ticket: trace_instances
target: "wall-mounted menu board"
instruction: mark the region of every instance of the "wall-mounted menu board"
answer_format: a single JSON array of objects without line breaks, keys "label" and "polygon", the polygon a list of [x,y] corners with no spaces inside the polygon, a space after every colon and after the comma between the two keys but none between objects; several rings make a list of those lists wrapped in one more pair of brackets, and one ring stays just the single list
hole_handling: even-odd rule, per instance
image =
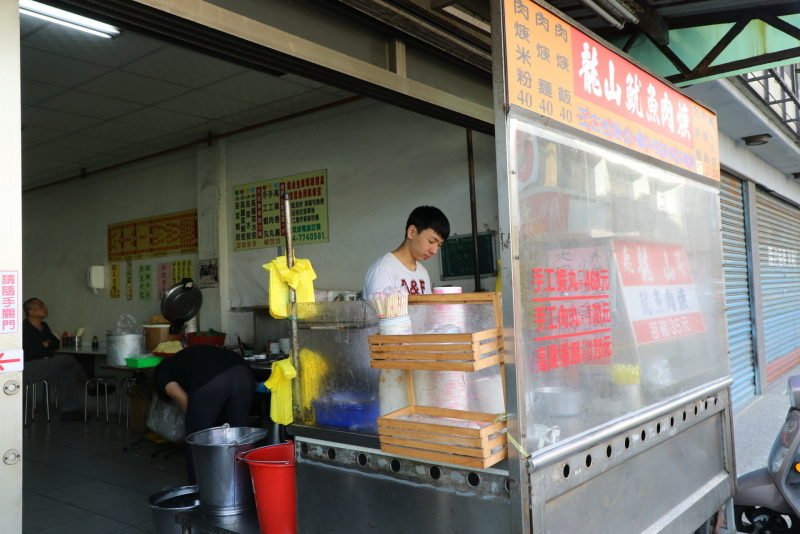
[{"label": "wall-mounted menu board", "polygon": [[112,224],[108,225],[107,241],[108,261],[132,260],[173,255],[188,254],[197,252],[198,241],[197,222],[197,210],[191,210]]},{"label": "wall-mounted menu board", "polygon": [[[463,236],[451,236],[443,245],[440,253],[442,268],[442,279],[466,278],[474,276],[473,243],[472,235]],[[481,276],[496,276],[497,270],[496,253],[494,243],[494,234],[490,232],[478,233],[478,248],[479,268]]]},{"label": "wall-mounted menu board", "polygon": [[283,245],[283,238],[286,232],[286,223],[281,194],[288,193],[290,197],[293,239],[295,244],[304,244],[325,242],[329,240],[328,219],[327,171],[323,169],[279,178],[233,186],[234,242],[234,250],[244,250],[278,246]]}]

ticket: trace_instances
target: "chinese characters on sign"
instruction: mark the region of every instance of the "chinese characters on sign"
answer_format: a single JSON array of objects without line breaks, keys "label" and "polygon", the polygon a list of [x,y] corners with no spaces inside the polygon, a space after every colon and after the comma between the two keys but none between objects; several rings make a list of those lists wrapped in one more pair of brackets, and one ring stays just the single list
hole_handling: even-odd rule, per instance
[{"label": "chinese characters on sign", "polygon": [[139,265],[139,300],[150,300],[152,293],[152,265]]},{"label": "chinese characters on sign", "polygon": [[615,241],[613,246],[615,259],[621,282],[624,301],[637,345],[663,341],[687,335],[703,332],[705,328],[696,289],[692,281],[689,260],[683,247],[679,245],[664,245],[624,241]]},{"label": "chinese characters on sign", "polygon": [[126,300],[133,300],[133,268],[132,261],[126,261]]},{"label": "chinese characters on sign", "polygon": [[172,267],[172,281],[173,285],[179,283],[185,278],[192,278],[192,260],[181,260],[173,262]]},{"label": "chinese characters on sign", "polygon": [[110,287],[110,298],[115,299],[119,299],[120,297],[121,286],[120,271],[120,264],[111,264]]},{"label": "chinese characters on sign", "polygon": [[608,260],[606,250],[599,248],[575,248],[551,250],[547,267],[533,267],[529,275],[530,292],[534,304],[533,315],[536,368],[540,373],[581,364],[608,361],[612,354],[610,294]]},{"label": "chinese characters on sign", "polygon": [[172,282],[173,278],[172,273],[173,263],[159,263],[157,267],[157,279],[158,297],[160,301],[166,292],[174,285]]},{"label": "chinese characters on sign", "polygon": [[781,247],[767,246],[767,250],[768,266],[798,266],[798,252],[797,250],[782,248]]},{"label": "chinese characters on sign", "polygon": [[504,0],[507,86],[509,103],[712,179],[719,180],[719,157],[716,116],[711,112],[529,0]]},{"label": "chinese characters on sign", "polygon": [[108,261],[142,259],[170,255],[186,254],[196,252],[198,243],[197,224],[197,210],[193,210],[154,217],[108,225]]},{"label": "chinese characters on sign", "polygon": [[0,290],[2,298],[0,308],[2,315],[0,318],[0,334],[6,334],[18,332],[18,320],[17,318],[19,310],[18,275],[17,271],[0,271]]},{"label": "chinese characters on sign", "polygon": [[233,190],[234,236],[234,250],[243,250],[279,246],[283,244],[282,236],[285,236],[286,222],[281,197],[282,193],[289,193],[292,216],[293,240],[295,244],[328,242],[328,212],[327,173],[325,169],[295,175],[237,186]]}]

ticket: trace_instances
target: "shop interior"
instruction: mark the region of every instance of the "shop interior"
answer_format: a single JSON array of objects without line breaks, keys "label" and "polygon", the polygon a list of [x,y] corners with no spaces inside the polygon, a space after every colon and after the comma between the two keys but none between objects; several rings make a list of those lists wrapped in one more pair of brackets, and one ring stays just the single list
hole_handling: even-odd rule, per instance
[{"label": "shop interior", "polygon": [[[181,262],[197,277],[200,261],[215,260],[220,267],[219,281],[203,288],[203,306],[198,315],[198,329],[225,331],[230,346],[240,340],[256,353],[269,349],[261,328],[271,331],[265,314],[267,277],[262,265],[280,254],[278,247],[237,250],[231,189],[245,184],[324,169],[327,177],[327,241],[295,247],[297,257],[310,259],[318,276],[314,287],[335,294],[360,292],[367,267],[377,257],[399,244],[406,215],[418,204],[439,206],[450,219],[451,235],[469,235],[471,228],[466,129],[290,73],[258,71],[126,29],[109,40],[27,16],[21,16],[23,203],[23,298],[40,297],[50,309],[49,324],[55,333],[83,331],[84,345],[96,336],[101,346],[122,315],[131,315],[141,324],[159,313],[160,297],[156,283],[145,293],[138,274],[142,266]],[[48,422],[41,397],[32,420],[24,428],[23,529],[28,533],[113,532],[156,532],[148,509],[147,497],[162,488],[184,484],[184,459],[180,450],[141,439],[144,432],[118,413],[120,391],[109,396],[109,415],[94,415],[98,398],[89,398],[87,422],[61,422],[55,414]],[[197,209],[197,250],[189,253],[114,262],[109,260],[108,225]],[[498,226],[493,137],[472,133],[478,228],[481,233],[497,234]],[[461,285],[466,293],[475,289],[472,277],[445,281],[437,257],[425,263],[434,284]],[[104,287],[96,291],[87,286],[86,271],[89,266],[103,266]],[[90,363],[94,374],[125,376],[104,368],[100,358]],[[119,263],[118,294],[113,294],[112,263]],[[495,288],[494,277],[481,278],[483,288]]]}]

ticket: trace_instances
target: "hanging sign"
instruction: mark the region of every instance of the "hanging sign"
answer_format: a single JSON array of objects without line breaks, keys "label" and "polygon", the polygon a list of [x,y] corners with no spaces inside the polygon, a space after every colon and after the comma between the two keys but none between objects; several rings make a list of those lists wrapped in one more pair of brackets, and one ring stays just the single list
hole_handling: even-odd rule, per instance
[{"label": "hanging sign", "polygon": [[529,110],[545,117],[717,181],[720,177],[716,115],[530,0],[504,0],[504,28],[506,87],[508,104]]},{"label": "hanging sign", "polygon": [[233,187],[234,239],[234,250],[243,250],[279,246],[284,245],[282,237],[286,235],[286,222],[281,197],[282,193],[289,193],[292,219],[293,244],[321,243],[329,240],[328,219],[327,171],[323,169],[315,171],[237,186]]},{"label": "hanging sign", "polygon": [[173,263],[159,263],[157,267],[157,279],[158,299],[161,300],[169,289],[174,285],[173,280]]},{"label": "hanging sign", "polygon": [[692,280],[689,261],[683,246],[624,241],[615,241],[613,248],[626,308],[636,341],[639,345],[670,340],[679,337],[703,332],[705,328],[696,288]]}]

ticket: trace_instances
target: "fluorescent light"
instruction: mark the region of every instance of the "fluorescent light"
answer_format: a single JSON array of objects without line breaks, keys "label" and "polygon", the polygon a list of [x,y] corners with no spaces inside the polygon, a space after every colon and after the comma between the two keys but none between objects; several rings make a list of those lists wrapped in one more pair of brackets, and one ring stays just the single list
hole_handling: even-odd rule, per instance
[{"label": "fluorescent light", "polygon": [[104,23],[63,10],[31,0],[19,0],[19,10],[21,14],[34,17],[97,36],[105,38],[111,38],[120,34],[119,29],[111,25]]}]

